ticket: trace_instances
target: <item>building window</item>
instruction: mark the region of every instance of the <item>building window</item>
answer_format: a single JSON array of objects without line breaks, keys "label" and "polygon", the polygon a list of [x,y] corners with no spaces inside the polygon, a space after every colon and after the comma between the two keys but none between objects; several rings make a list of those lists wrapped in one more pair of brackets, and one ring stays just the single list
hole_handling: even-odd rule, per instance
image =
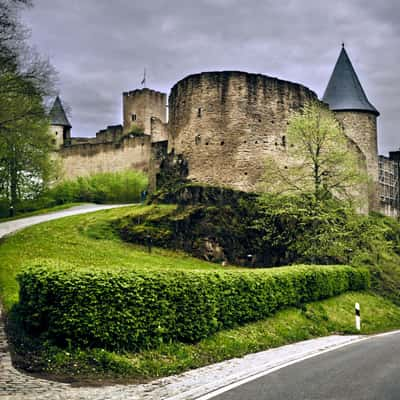
[{"label": "building window", "polygon": [[286,137],[284,136],[282,136],[282,142],[281,142],[283,147],[286,147]]},{"label": "building window", "polygon": [[58,134],[57,130],[55,133],[56,137]]},{"label": "building window", "polygon": [[136,121],[137,117],[136,114],[133,114],[131,115],[132,121]]},{"label": "building window", "polygon": [[195,138],[195,144],[198,145],[201,143],[201,136],[199,135],[198,134]]},{"label": "building window", "polygon": [[202,116],[202,108],[198,108],[198,111],[197,116],[200,117]]},{"label": "building window", "polygon": [[221,146],[224,145],[224,141],[221,141],[220,145],[221,143]]}]

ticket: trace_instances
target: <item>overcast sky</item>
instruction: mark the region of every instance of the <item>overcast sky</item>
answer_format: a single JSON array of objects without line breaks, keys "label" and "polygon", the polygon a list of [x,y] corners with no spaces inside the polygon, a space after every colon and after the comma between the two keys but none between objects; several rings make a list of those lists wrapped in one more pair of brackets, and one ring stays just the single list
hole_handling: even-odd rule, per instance
[{"label": "overcast sky", "polygon": [[32,31],[31,41],[43,56],[48,57],[59,73],[59,89],[62,100],[68,103],[72,112],[73,136],[94,136],[97,131],[108,125],[122,122],[121,92],[140,87],[144,67],[147,71],[147,87],[168,93],[174,83],[191,73],[213,70],[240,70],[265,74],[304,84],[322,96],[340,51],[343,41],[370,102],[380,111],[378,138],[380,154],[400,147],[400,22],[400,2],[396,0],[373,1],[367,0],[171,0],[34,0],[35,7],[23,13],[23,21]]}]

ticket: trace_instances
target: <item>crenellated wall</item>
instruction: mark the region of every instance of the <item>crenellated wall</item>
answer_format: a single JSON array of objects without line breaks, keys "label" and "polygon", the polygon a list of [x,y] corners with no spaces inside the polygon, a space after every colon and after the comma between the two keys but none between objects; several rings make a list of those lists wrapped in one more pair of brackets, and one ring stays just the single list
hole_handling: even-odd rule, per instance
[{"label": "crenellated wall", "polygon": [[149,168],[149,164],[151,153],[151,137],[148,135],[125,137],[118,143],[84,143],[62,148],[58,153],[62,161],[63,167],[63,175],[64,179],[72,179],[81,176],[91,175],[95,173],[121,171],[129,169],[134,169],[147,172]]},{"label": "crenellated wall", "polygon": [[180,81],[172,88],[169,100],[169,137],[168,150],[183,155],[188,162],[189,172],[189,179],[205,183],[222,185],[248,191],[254,190],[263,173],[265,156],[273,154],[278,160],[285,150],[287,144],[285,134],[289,117],[292,111],[296,111],[309,100],[318,100],[315,93],[301,85],[262,75],[233,71],[225,72],[209,72],[189,76]]}]

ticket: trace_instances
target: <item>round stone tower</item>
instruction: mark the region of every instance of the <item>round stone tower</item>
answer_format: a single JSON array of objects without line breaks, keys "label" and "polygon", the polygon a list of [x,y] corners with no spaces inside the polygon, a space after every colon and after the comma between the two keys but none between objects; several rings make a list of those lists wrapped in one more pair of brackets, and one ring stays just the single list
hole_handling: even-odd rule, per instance
[{"label": "round stone tower", "polygon": [[346,135],[357,145],[365,157],[368,176],[369,176],[373,183],[369,197],[369,210],[379,210],[378,197],[378,171],[377,128],[377,118],[380,114],[377,110],[369,101],[363,89],[346,51],[343,45],[342,49],[323,97],[323,101],[328,104],[330,109],[335,113],[337,119],[342,125]]},{"label": "round stone tower", "polygon": [[207,72],[188,76],[179,82],[172,88],[169,100],[169,135],[168,150],[177,154],[182,154],[188,163],[189,179],[200,182],[222,186],[227,186],[248,191],[254,190],[261,179],[265,168],[265,157],[272,154],[278,159],[284,155],[287,144],[285,134],[290,114],[311,100],[318,101],[316,94],[302,85],[262,75],[235,71]]}]

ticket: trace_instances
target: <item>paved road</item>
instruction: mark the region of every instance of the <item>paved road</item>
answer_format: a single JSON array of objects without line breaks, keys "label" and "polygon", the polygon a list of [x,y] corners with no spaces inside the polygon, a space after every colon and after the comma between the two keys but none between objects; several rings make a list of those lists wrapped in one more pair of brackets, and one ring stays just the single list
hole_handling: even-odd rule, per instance
[{"label": "paved road", "polygon": [[344,400],[348,399],[355,400],[400,400],[400,333],[391,335],[374,337],[370,339],[309,359],[282,369],[238,387],[213,398],[213,400],[308,400]]},{"label": "paved road", "polygon": [[0,223],[0,238],[6,235],[29,226],[44,222],[61,218],[69,216],[87,213],[96,211],[125,206],[123,205],[109,205],[87,204],[83,204],[83,205],[72,207],[68,209],[64,210],[41,215],[18,219],[16,220]]}]

